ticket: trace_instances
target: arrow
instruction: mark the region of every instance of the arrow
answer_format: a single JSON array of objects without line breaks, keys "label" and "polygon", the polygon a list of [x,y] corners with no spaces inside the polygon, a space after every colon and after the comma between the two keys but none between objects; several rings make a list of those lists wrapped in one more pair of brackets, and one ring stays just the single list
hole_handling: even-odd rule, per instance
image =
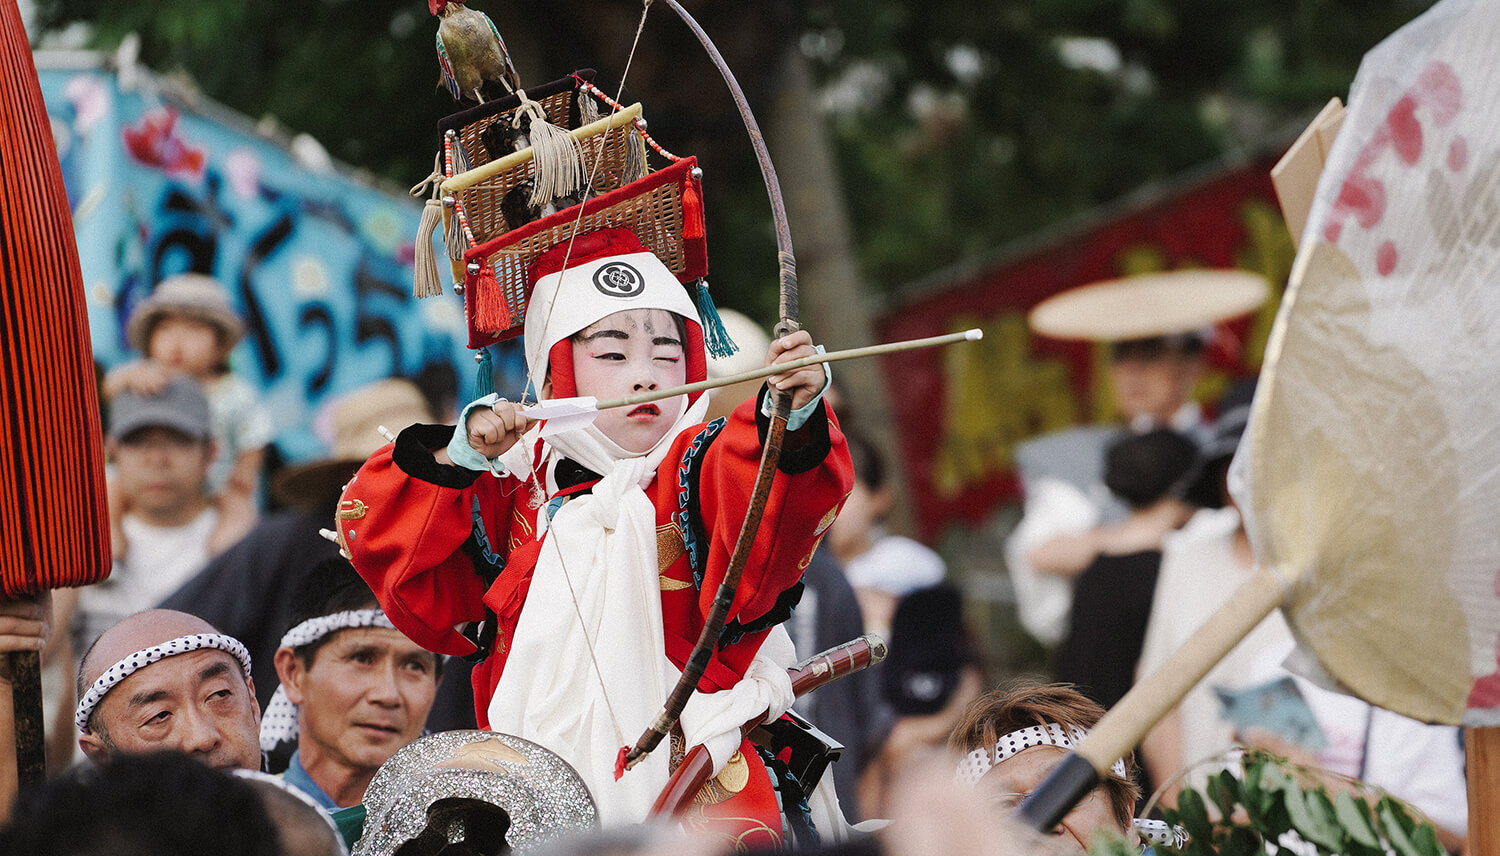
[{"label": "arrow", "polygon": [[547,421],[540,432],[543,438],[590,425],[600,411],[613,408],[635,406],[793,371],[807,366],[940,346],[982,339],[982,331],[976,328],[949,334],[843,350],[803,358],[727,376],[602,402],[591,396],[544,400],[522,412],[529,421]]}]

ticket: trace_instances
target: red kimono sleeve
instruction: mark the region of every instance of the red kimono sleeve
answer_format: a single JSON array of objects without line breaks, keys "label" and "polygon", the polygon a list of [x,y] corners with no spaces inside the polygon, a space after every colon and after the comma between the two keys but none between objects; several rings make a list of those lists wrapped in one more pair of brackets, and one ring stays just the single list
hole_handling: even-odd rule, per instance
[{"label": "red kimono sleeve", "polygon": [[471,655],[477,646],[457,629],[486,617],[482,598],[489,583],[483,570],[492,578],[504,564],[516,482],[436,462],[430,450],[447,445],[453,426],[414,425],[403,431],[395,443],[373,454],[346,488],[339,507],[339,528],[354,566],[371,587],[393,624],[414,642],[433,652],[456,655]]},{"label": "red kimono sleeve", "polygon": [[[827,406],[818,408],[802,429],[787,433],[778,470],[733,603],[717,660],[741,676],[770,627],[786,619],[800,594],[801,576],[853,484],[853,474],[848,448]],[[727,570],[736,539],[748,511],[769,420],[758,413],[758,397],[739,406],[706,450],[697,481],[697,507],[708,542],[703,578],[697,592],[700,629]],[[714,679],[715,668],[705,678],[718,685],[724,678]]]}]

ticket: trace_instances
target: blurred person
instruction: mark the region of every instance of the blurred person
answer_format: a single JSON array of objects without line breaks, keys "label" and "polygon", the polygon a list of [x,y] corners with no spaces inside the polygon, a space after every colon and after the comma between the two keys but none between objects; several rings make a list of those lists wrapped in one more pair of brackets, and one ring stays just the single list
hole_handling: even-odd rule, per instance
[{"label": "blurred person", "polygon": [[[59,590],[55,597],[59,632],[47,659],[69,676],[76,669],[77,653],[86,649],[102,632],[129,615],[155,607],[193,575],[234,535],[233,528],[209,499],[207,475],[215,454],[209,405],[198,383],[189,377],[173,377],[157,393],[145,394],[126,388],[111,401],[105,450],[113,465],[110,493],[125,500],[111,505],[111,526],[125,536],[112,542],[116,557],[108,578],[87,587]],[[49,705],[55,734],[67,734],[67,718],[75,701],[63,680]],[[70,751],[55,759],[61,762],[72,756]]]},{"label": "blurred person", "polygon": [[[320,410],[311,427],[327,449],[327,456],[286,467],[270,480],[270,494],[281,509],[266,515],[244,539],[208,563],[168,597],[161,605],[200,616],[244,643],[256,663],[272,664],[284,630],[294,624],[292,599],[300,581],[322,562],[339,557],[339,546],[319,533],[334,522],[340,493],[367,458],[390,441],[380,428],[396,433],[411,425],[435,421],[423,393],[411,381],[395,378],[376,381],[338,396]],[[472,727],[472,698],[466,691],[457,706],[468,721],[442,727]],[[276,683],[262,680],[257,698],[263,707],[269,704]]]},{"label": "blurred person", "polygon": [[[734,354],[723,356],[710,355],[706,365],[707,379],[718,380],[733,375],[762,368],[764,354],[770,349],[771,339],[765,329],[741,312],[719,306],[721,321],[727,334],[738,347]],[[739,404],[756,396],[763,385],[762,378],[740,382],[706,391],[710,401],[705,419],[709,421],[730,415]],[[825,368],[831,377],[831,369],[826,364]]]},{"label": "blurred person", "polygon": [[[962,756],[955,770],[955,781],[970,787],[997,813],[1011,814],[1052,772],[1104,714],[1104,709],[1070,686],[1019,680],[979,697],[965,710],[947,745]],[[1084,853],[1101,829],[1123,836],[1134,835],[1134,809],[1141,792],[1132,777],[1133,759],[1129,757],[1117,760],[1106,777],[1063,818],[1049,834],[1078,853]]]},{"label": "blurred person", "polygon": [[1105,449],[1128,434],[1166,427],[1202,442],[1209,427],[1200,407],[1188,397],[1204,370],[1204,335],[1193,332],[1111,344],[1111,383],[1118,391],[1118,407],[1127,427],[1099,425],[1069,429],[1025,442],[1015,452],[1025,498],[1022,520],[1006,542],[1005,555],[1017,593],[1021,622],[1034,637],[1048,646],[1059,644],[1066,630],[1074,580],[1093,559],[1092,532],[1096,527],[1120,522],[1128,516],[1128,506],[1112,495],[1103,481]]},{"label": "blurred person", "polygon": [[282,856],[347,856],[348,852],[332,817],[306,794],[275,776],[251,770],[237,770],[234,774],[249,784],[258,794],[272,824],[277,830]]},{"label": "blurred person", "polygon": [[438,657],[414,644],[393,627],[368,587],[346,560],[339,558],[322,563],[300,582],[294,600],[296,622],[285,634],[274,658],[280,685],[261,722],[260,747],[274,756],[279,744],[290,743],[294,747],[285,767],[284,781],[310,796],[320,807],[332,813],[352,841],[363,818],[363,809],[351,820],[339,811],[359,806],[380,765],[421,734],[437,688],[441,666]]},{"label": "blurred person", "polygon": [[210,769],[178,753],[165,751],[121,758],[106,766],[78,766],[21,797],[13,823],[0,831],[0,852],[33,856],[94,856],[102,853],[123,856],[281,856],[287,853],[260,797],[250,784],[222,771]]},{"label": "blurred person", "polygon": [[1057,550],[1049,541],[1125,519],[1129,508],[1111,495],[1103,481],[1105,448],[1125,432],[1142,433],[1165,426],[1203,443],[1211,426],[1191,394],[1207,370],[1206,350],[1216,324],[1250,312],[1264,302],[1268,290],[1263,280],[1241,271],[1177,271],[1082,286],[1057,294],[1035,307],[1028,320],[1040,335],[1108,344],[1110,361],[1108,379],[1120,421],[1069,428],[1019,444],[1014,455],[1024,494],[1023,518],[1005,541],[1006,566],[1016,594],[1019,621],[1032,636],[1048,647],[1056,646],[1066,633],[1073,579],[1093,560],[1093,552]]},{"label": "blurred person", "polygon": [[118,756],[164,750],[179,751],[213,768],[260,769],[261,759],[258,737],[260,709],[255,699],[249,656],[242,645],[198,617],[159,609],[135,613],[104,632],[81,659],[76,684],[79,701],[74,717],[80,747],[88,760],[105,765]]},{"label": "blurred person", "polygon": [[[1189,773],[1166,788],[1161,802],[1172,807],[1183,783],[1201,788],[1208,777],[1226,766],[1218,756],[1240,745],[1261,747],[1306,765],[1363,781],[1419,808],[1437,824],[1439,840],[1454,853],[1461,848],[1468,821],[1464,758],[1456,728],[1424,724],[1319,686],[1281,665],[1294,659],[1295,640],[1281,611],[1275,611],[1262,620],[1148,734],[1140,747],[1146,766],[1157,786],[1187,769]],[[1255,559],[1241,516],[1226,485],[1228,470],[1248,421],[1254,394],[1253,381],[1237,386],[1226,395],[1214,436],[1202,451],[1204,465],[1197,493],[1215,493],[1224,507],[1198,511],[1182,530],[1164,539],[1161,566],[1138,669],[1142,678],[1161,666],[1255,571]],[[1296,690],[1275,711],[1315,722],[1307,745],[1265,728],[1236,726],[1228,717],[1227,702],[1238,695],[1255,702],[1282,679],[1293,681]]]},{"label": "blurred person", "polygon": [[1127,519],[1059,540],[1084,542],[1063,547],[1093,554],[1092,560],[1076,579],[1070,612],[1069,631],[1057,653],[1054,672],[1059,681],[1072,684],[1104,708],[1112,707],[1133,684],[1161,560],[1162,538],[1183,525],[1197,509],[1183,498],[1198,475],[1198,446],[1186,436],[1165,428],[1142,434],[1128,434],[1114,442],[1106,453],[1105,481],[1112,493],[1132,509]]},{"label": "blurred person", "polygon": [[1013,819],[1011,811],[997,810],[988,794],[957,779],[954,774],[956,755],[946,752],[928,758],[916,764],[897,781],[889,814],[891,822],[878,832],[879,850],[866,853],[907,854],[943,854],[947,856],[1077,856],[1071,841],[1031,830]]},{"label": "blurred person", "polygon": [[126,389],[142,395],[159,394],[173,377],[186,375],[199,382],[208,398],[212,414],[213,437],[219,453],[208,475],[208,493],[241,535],[253,525],[259,503],[259,489],[266,448],[272,439],[274,430],[270,415],[252,385],[232,373],[227,359],[246,331],[242,318],[231,308],[225,287],[214,278],[198,273],[181,273],[160,281],[151,295],[134,308],[127,323],[126,337],[131,347],[145,358],[112,369],[104,379],[104,395],[111,399]]},{"label": "blurred person", "polygon": [[888,533],[883,525],[895,497],[886,480],[886,464],[873,443],[851,430],[846,436],[854,469],[854,485],[828,532],[828,541],[841,565],[859,603],[866,631],[885,637],[890,632],[894,613],[900,600],[913,592],[942,583],[947,567],[935,550],[908,537]]},{"label": "blurred person", "polygon": [[887,817],[897,783],[913,765],[941,750],[965,709],[983,690],[984,678],[963,622],[961,594],[955,587],[943,585],[913,591],[898,604],[891,627],[890,652],[885,661],[877,666],[883,710],[876,714],[890,724],[858,780],[858,803],[866,817]]},{"label": "blurred person", "polygon": [[62,625],[69,628],[76,651],[85,648],[105,629],[133,613],[156,606],[196,572],[216,553],[223,520],[207,494],[207,473],[215,453],[208,402],[197,383],[188,377],[173,378],[156,394],[141,394],[128,389],[112,399],[106,450],[114,465],[114,490],[127,499],[128,511],[116,523],[128,538],[107,579],[76,591],[76,605],[62,616]]}]

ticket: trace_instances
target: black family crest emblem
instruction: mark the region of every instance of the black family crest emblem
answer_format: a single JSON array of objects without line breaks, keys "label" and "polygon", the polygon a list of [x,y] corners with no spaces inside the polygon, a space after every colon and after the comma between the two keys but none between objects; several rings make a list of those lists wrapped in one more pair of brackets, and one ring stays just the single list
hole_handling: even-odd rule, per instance
[{"label": "black family crest emblem", "polygon": [[597,290],[608,297],[629,298],[641,294],[645,286],[645,280],[641,273],[631,265],[621,261],[612,261],[598,268],[593,275],[593,282]]}]

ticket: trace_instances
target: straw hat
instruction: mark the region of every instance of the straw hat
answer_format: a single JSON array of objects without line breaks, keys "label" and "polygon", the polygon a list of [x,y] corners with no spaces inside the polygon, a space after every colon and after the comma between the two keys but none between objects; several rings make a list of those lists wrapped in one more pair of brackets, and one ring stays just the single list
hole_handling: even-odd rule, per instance
[{"label": "straw hat", "polygon": [[1028,315],[1032,330],[1052,338],[1097,341],[1122,341],[1195,332],[1255,310],[1266,300],[1269,290],[1265,277],[1243,270],[1220,269],[1161,272],[1099,282],[1069,289],[1040,302]]},{"label": "straw hat", "polygon": [[331,452],[329,458],[282,470],[272,481],[271,492],[282,506],[317,507],[331,501],[365,461],[388,442],[378,429],[382,425],[395,434],[414,423],[431,423],[435,420],[421,391],[411,381],[394,378],[375,382],[348,394],[332,404],[327,413],[331,429]]},{"label": "straw hat", "polygon": [[141,353],[145,354],[151,333],[158,321],[167,316],[187,317],[207,323],[217,329],[223,338],[226,349],[234,346],[245,333],[244,323],[230,305],[225,289],[216,279],[199,273],[183,273],[162,280],[152,294],[140,303],[132,313],[127,326],[127,339],[131,347]]}]

